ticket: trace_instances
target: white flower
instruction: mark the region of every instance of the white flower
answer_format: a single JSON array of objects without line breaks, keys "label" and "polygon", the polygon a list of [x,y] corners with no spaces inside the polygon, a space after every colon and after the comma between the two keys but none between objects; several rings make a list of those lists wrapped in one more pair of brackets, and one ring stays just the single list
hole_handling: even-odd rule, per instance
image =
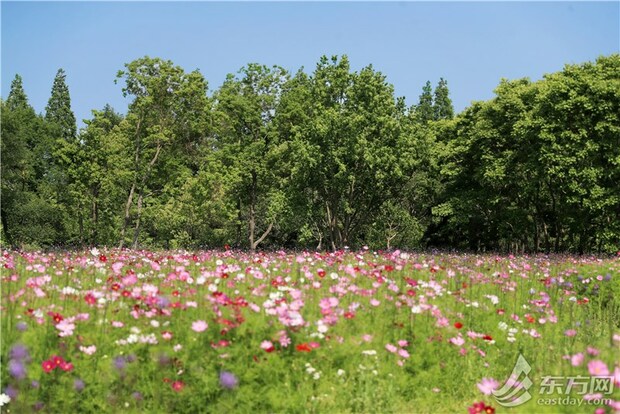
[{"label": "white flower", "polygon": [[96,247],[92,249],[90,250],[92,251],[90,251],[93,256],[97,256],[98,257],[100,253],[98,249]]},{"label": "white flower", "polygon": [[212,284],[208,285],[208,290],[211,292],[216,292],[217,290],[217,285],[215,284]]},{"label": "white flower", "polygon": [[70,295],[77,294],[78,292],[75,288],[68,286],[66,287],[64,287],[61,292],[62,293],[66,295]]},{"label": "white flower", "polygon": [[497,296],[493,295],[485,295],[486,298],[490,299],[491,302],[495,305],[497,305],[499,302],[499,298]]},{"label": "white flower", "polygon": [[223,263],[223,261],[219,259],[216,260],[216,265],[219,266],[221,266]]},{"label": "white flower", "polygon": [[506,323],[502,321],[502,322],[497,323],[500,330],[506,330],[508,327],[507,323]]},{"label": "white flower", "polygon": [[342,369],[338,369],[337,374],[339,376],[343,376],[345,373],[346,372]]},{"label": "white flower", "polygon": [[363,353],[361,354],[365,355],[369,355],[370,356],[378,354],[376,350],[365,350],[361,352]]},{"label": "white flower", "polygon": [[0,393],[0,407],[1,407],[7,404],[11,401],[11,398],[6,394],[2,393],[1,395]]},{"label": "white flower", "polygon": [[418,305],[413,305],[411,309],[412,313],[417,314],[421,313],[422,310],[420,306]]}]

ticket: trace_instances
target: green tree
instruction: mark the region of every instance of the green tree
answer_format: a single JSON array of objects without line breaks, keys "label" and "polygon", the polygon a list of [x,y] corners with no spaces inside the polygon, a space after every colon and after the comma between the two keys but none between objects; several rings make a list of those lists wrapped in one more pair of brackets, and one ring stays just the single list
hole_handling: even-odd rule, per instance
[{"label": "green tree", "polygon": [[15,110],[19,108],[24,109],[29,108],[28,100],[25,92],[23,88],[22,77],[18,74],[16,74],[14,80],[12,81],[10,91],[6,103],[8,110]]},{"label": "green tree", "polygon": [[69,91],[66,81],[66,74],[62,68],[57,71],[53,84],[50,97],[47,104],[45,118],[49,123],[56,124],[60,129],[61,137],[69,141],[75,139],[77,129],[75,116],[71,109],[71,103]]},{"label": "green tree", "polygon": [[404,102],[394,98],[392,86],[386,83],[385,77],[370,66],[364,68],[358,73],[351,73],[347,56],[329,58],[323,56],[319,62],[310,82],[310,99],[304,104],[310,116],[305,117],[306,123],[296,130],[294,158],[299,166],[294,170],[298,181],[306,183],[304,192],[311,206],[312,216],[320,220],[314,225],[333,249],[354,243],[358,244],[363,237],[362,231],[384,202],[394,196],[404,182],[400,151],[403,145],[400,122],[404,115]]},{"label": "green tree", "polygon": [[415,109],[415,117],[419,123],[425,124],[434,119],[433,96],[433,91],[432,86],[430,81],[427,81],[423,88],[422,93],[419,97],[419,101]]},{"label": "green tree", "polygon": [[[127,229],[133,220],[134,226],[132,246],[137,247],[142,223],[142,218],[145,199],[154,191],[158,191],[164,183],[175,177],[159,175],[157,170],[163,159],[181,145],[193,147],[196,130],[204,128],[204,116],[209,103],[206,96],[207,83],[198,71],[187,73],[171,62],[155,58],[144,57],[126,65],[126,70],[118,72],[117,78],[125,80],[124,96],[133,96],[134,100],[130,103],[128,115],[119,127],[119,133],[124,134],[119,139],[128,146],[116,146],[122,152],[128,151],[131,162],[128,194],[126,199],[120,235],[120,246],[124,246]],[[172,168],[181,173],[181,169]],[[179,164],[172,161],[173,166]],[[170,165],[164,162],[163,166]]]},{"label": "green tree", "polygon": [[452,102],[449,96],[449,92],[447,84],[447,81],[442,78],[441,77],[434,92],[433,111],[433,120],[452,119],[454,116],[454,111],[453,107]]},{"label": "green tree", "polygon": [[239,225],[243,222],[247,223],[249,249],[254,250],[268,236],[277,224],[283,209],[281,183],[277,167],[273,162],[273,152],[278,144],[278,137],[273,122],[283,86],[289,76],[285,70],[276,66],[270,68],[264,65],[250,64],[240,70],[241,77],[229,76],[216,95],[217,110],[221,115],[219,119],[220,147],[223,162],[231,179],[235,182],[234,196],[238,203]]}]

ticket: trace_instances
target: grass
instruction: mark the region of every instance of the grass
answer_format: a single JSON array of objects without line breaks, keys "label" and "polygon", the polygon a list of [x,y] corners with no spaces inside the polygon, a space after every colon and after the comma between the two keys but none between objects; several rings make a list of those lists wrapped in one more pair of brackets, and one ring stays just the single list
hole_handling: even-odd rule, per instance
[{"label": "grass", "polygon": [[[14,398],[0,409],[4,412],[137,412],[219,413],[223,412],[350,413],[411,413],[464,412],[478,400],[500,412],[607,412],[615,412],[608,404],[574,406],[537,404],[538,398],[565,398],[563,394],[539,395],[543,376],[590,376],[588,364],[598,360],[620,375],[620,265],[618,258],[546,256],[523,257],[359,252],[250,254],[230,251],[181,252],[103,251],[61,253],[5,252],[2,261],[2,391]],[[501,386],[510,374],[520,352],[531,365],[532,400],[514,409],[503,408],[492,395],[483,395],[476,385],[484,378],[494,378]],[[29,357],[19,361],[26,373],[21,376],[10,370],[11,350],[18,344],[26,347]],[[74,365],[71,370],[45,371],[41,364],[56,354]],[[222,371],[232,372],[239,384],[230,389],[218,379]],[[74,329],[60,337],[60,328],[77,316]],[[206,321],[209,327],[201,333],[191,329],[195,321]],[[568,358],[583,352],[583,362],[575,367]],[[620,401],[619,384],[609,398]],[[567,397],[582,399],[583,395],[575,391]],[[90,355],[83,350],[94,345],[97,350]],[[260,346],[270,340],[273,350]],[[53,321],[56,313],[65,323]]]}]

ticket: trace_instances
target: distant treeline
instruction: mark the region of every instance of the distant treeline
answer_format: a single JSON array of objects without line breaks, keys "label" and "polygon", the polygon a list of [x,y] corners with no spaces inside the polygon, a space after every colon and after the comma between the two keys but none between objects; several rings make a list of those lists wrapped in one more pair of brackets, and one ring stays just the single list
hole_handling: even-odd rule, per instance
[{"label": "distant treeline", "polygon": [[37,115],[29,103],[19,75],[14,78],[8,98],[1,102],[2,164],[1,216],[3,245],[23,248],[76,247],[95,245],[161,248],[208,248],[228,245],[241,248],[306,248],[333,249],[342,247],[401,248],[431,247],[519,252],[616,252],[620,245],[620,55],[615,54],[590,63],[569,66],[534,83],[527,79],[500,82],[491,101],[476,102],[455,117],[446,80],[424,86],[417,105],[408,108],[382,74],[371,66],[352,72],[347,56],[320,59],[313,73],[289,73],[282,68],[248,64],[210,96],[205,78],[197,71],[189,73],[169,61],[146,57],[130,62],[117,76],[125,95],[134,98],[124,116],[108,106],[94,112],[78,132],[63,69],[58,71],[44,115]]}]

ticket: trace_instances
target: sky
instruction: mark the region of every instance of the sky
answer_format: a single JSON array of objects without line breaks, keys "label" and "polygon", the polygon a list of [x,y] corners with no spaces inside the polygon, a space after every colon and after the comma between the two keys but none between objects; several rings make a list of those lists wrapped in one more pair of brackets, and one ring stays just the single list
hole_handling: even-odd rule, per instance
[{"label": "sky", "polygon": [[81,128],[83,119],[91,118],[91,111],[110,103],[118,112],[125,113],[129,102],[121,93],[122,85],[114,83],[117,72],[133,60],[146,55],[171,60],[188,71],[199,69],[208,81],[210,94],[220,86],[228,73],[235,73],[248,63],[279,65],[295,73],[301,67],[310,74],[322,55],[348,55],[353,70],[359,70],[369,64],[384,74],[398,96],[404,96],[408,105],[416,104],[424,84],[429,79],[435,86],[441,77],[446,78],[456,112],[460,112],[474,101],[490,99],[500,80],[527,77],[538,81],[544,74],[562,70],[565,64],[576,64],[595,60],[598,56],[618,53],[620,49],[620,2],[219,2],[1,2],[1,96],[6,100],[14,74],[21,75],[30,104],[40,113],[44,112],[56,72],[60,67],[65,70],[74,112]]}]

